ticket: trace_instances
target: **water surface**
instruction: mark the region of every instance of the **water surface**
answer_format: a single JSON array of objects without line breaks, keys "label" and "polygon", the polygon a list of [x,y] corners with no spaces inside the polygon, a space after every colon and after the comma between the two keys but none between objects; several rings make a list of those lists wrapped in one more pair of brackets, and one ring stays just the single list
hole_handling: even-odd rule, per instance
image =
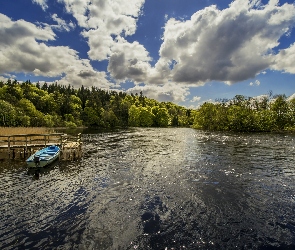
[{"label": "water surface", "polygon": [[291,134],[254,134],[212,133],[183,128],[175,129],[148,128],[124,130],[101,133],[88,133],[82,135],[84,155],[82,159],[71,162],[56,162],[53,166],[43,169],[39,172],[28,170],[24,162],[16,161],[0,162],[0,249],[172,249],[295,249],[295,172],[294,168],[295,136]]}]

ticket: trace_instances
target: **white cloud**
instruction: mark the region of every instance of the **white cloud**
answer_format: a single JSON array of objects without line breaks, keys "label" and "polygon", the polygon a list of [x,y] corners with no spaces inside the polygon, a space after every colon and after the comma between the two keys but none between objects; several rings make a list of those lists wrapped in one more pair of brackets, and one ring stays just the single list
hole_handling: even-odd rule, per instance
[{"label": "white cloud", "polygon": [[142,45],[137,42],[129,43],[124,39],[120,38],[114,45],[112,49],[112,54],[109,60],[108,70],[113,78],[123,81],[129,78],[134,80],[134,81],[139,83],[145,81],[147,78],[147,73],[150,69],[149,61],[151,60],[148,53]]},{"label": "white cloud", "polygon": [[292,101],[290,100],[295,99],[295,93],[293,94],[287,98],[287,101]]},{"label": "white cloud", "polygon": [[174,103],[184,102],[186,98],[189,94],[189,90],[187,87],[171,84],[173,83],[166,83],[168,84],[160,85],[154,85],[136,86],[133,88],[127,90],[128,93],[138,93],[142,90],[143,94],[149,98],[155,99],[159,101],[176,102]]},{"label": "white cloud", "polygon": [[86,39],[87,37],[90,49],[88,53],[89,57],[93,60],[102,60],[107,59],[112,53],[112,48],[116,43],[114,37],[118,38],[119,36],[125,37],[134,34],[136,30],[136,25],[137,19],[140,15],[144,0],[129,0],[127,5],[125,0],[58,0],[65,4],[66,10],[76,18],[79,26],[84,27],[85,29],[82,34]]},{"label": "white cloud", "polygon": [[51,25],[51,28],[56,29],[60,31],[63,31],[64,30],[68,32],[75,28],[75,24],[72,22],[67,23],[66,21],[60,18],[59,18],[57,14],[53,14],[52,17],[52,18],[56,23],[57,21],[57,25]]},{"label": "white cloud", "polygon": [[295,59],[295,43],[293,43],[289,48],[281,50],[278,54],[274,56],[275,63],[272,65],[272,69],[273,69],[286,72],[287,73],[295,74],[295,63],[294,65]]},{"label": "white cloud", "polygon": [[[109,60],[108,70],[113,78],[117,81],[131,80],[140,83],[162,85],[169,82],[186,86],[200,86],[211,80],[221,81],[230,84],[252,78],[269,67],[288,72],[294,72],[291,63],[293,56],[293,47],[281,51],[279,55],[273,55],[273,49],[278,46],[280,37],[289,33],[295,22],[295,7],[291,4],[278,5],[278,0],[273,0],[264,5],[259,0],[236,0],[227,8],[219,11],[216,6],[210,6],[193,14],[189,20],[185,21],[172,18],[168,20],[164,28],[163,42],[159,51],[160,58],[153,68],[150,64],[151,59],[144,46],[137,42],[129,43],[123,38],[135,33],[137,20],[140,15],[144,0],[132,0],[128,2],[121,0],[57,0],[65,5],[66,10],[76,18],[79,26],[85,28],[81,35],[88,40],[89,49],[88,55],[91,60]],[[282,60],[284,52],[289,55],[290,63]],[[260,85],[256,82],[251,85]]]},{"label": "white cloud", "polygon": [[[160,58],[153,68],[150,63],[152,59],[145,47],[137,42],[127,42],[126,37],[135,34],[137,27],[137,21],[141,14],[143,5],[145,0],[129,0],[127,5],[124,0],[56,0],[65,5],[65,10],[77,20],[77,24],[83,28],[82,36],[87,40],[89,47],[88,55],[90,60],[109,60],[108,70],[111,77],[119,83],[129,80],[139,83],[145,83],[144,87],[136,86],[130,91],[137,91],[141,88],[156,99],[167,100],[172,100],[177,102],[184,101],[188,94],[189,86],[200,86],[211,80],[221,81],[230,84],[252,78],[269,68],[295,74],[295,48],[294,44],[275,55],[273,51],[279,44],[279,39],[284,35],[288,35],[295,23],[295,6],[287,3],[279,7],[279,0],[270,0],[265,6],[258,0],[234,0],[227,9],[220,10],[215,6],[210,6],[193,14],[189,20],[169,18],[165,15],[167,21],[164,28],[163,41],[159,50]],[[107,88],[111,85],[106,79],[106,73],[98,72],[93,69],[88,59],[81,60],[76,51],[64,46],[49,46],[48,41],[55,40],[56,36],[53,30],[68,31],[76,27],[72,22],[68,23],[54,13],[51,18],[58,23],[52,26],[43,24],[39,26],[20,20],[14,22],[9,18],[0,14],[0,72],[32,72],[36,75],[49,76],[64,76],[59,82],[76,85],[83,84],[87,86],[93,83]],[[45,10],[48,6],[46,0],[31,0]],[[259,85],[260,81],[251,82],[250,86]]]},{"label": "white cloud", "polygon": [[60,84],[66,85],[71,84],[72,86],[79,87],[82,85],[86,87],[96,86],[102,89],[109,89],[114,86],[113,84],[109,82],[106,78],[106,73],[104,72],[99,72],[95,71],[91,68],[90,64],[86,64],[83,70],[78,67],[74,67],[66,72],[66,75],[60,80],[57,82]]},{"label": "white cloud", "polygon": [[190,102],[197,102],[201,100],[201,97],[199,96],[194,96]]},{"label": "white cloud", "polygon": [[37,4],[41,6],[44,11],[48,8],[47,1],[48,0],[32,0],[32,2]]},{"label": "white cloud", "polygon": [[[105,73],[97,72],[92,68],[89,60],[79,58],[77,51],[65,46],[48,46],[45,42],[55,39],[55,35],[49,26],[40,27],[23,20],[13,21],[5,15],[0,14],[0,44],[1,48],[0,53],[0,74],[12,72],[15,73],[19,72],[28,73],[32,73],[37,76],[41,76],[54,77],[63,76],[61,82],[78,86],[82,84],[89,86],[90,84],[92,85],[105,86],[111,84],[107,82]],[[91,74],[85,74],[85,72],[91,72]]]},{"label": "white cloud", "polygon": [[215,6],[211,6],[199,11],[192,15],[191,19],[186,21],[179,21],[172,18],[166,23],[163,38],[163,42],[160,49],[161,60],[167,63],[172,62],[174,59],[176,63],[171,71],[171,79],[177,83],[191,84],[192,83],[198,85],[210,80],[222,81],[232,83],[244,80],[253,77],[263,70],[269,67],[274,63],[272,53],[272,49],[278,46],[280,37],[288,32],[294,24],[295,19],[295,7],[291,4],[285,4],[282,6],[277,6],[277,1],[270,1],[266,6],[261,6],[260,1],[254,1],[236,0],[227,9],[219,10]]},{"label": "white cloud", "polygon": [[7,82],[7,80],[12,79],[10,77],[6,78],[8,77],[2,76],[0,74],[0,82]]},{"label": "white cloud", "polygon": [[250,86],[255,86],[253,85],[259,86],[260,85],[260,81],[259,80],[255,80],[254,84],[253,82],[250,82]]}]

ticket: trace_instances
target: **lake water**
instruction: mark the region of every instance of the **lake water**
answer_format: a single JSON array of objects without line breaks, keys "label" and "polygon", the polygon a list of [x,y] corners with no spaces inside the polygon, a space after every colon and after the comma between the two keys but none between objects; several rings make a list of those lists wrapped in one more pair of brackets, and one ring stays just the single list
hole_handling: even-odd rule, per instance
[{"label": "lake water", "polygon": [[67,162],[57,162],[53,165],[38,172],[28,170],[25,163],[20,161],[0,162],[0,249],[168,249],[295,249],[295,134],[246,134],[206,132],[185,128],[154,128],[142,128],[103,133],[93,133],[83,134],[83,158],[77,161]]}]

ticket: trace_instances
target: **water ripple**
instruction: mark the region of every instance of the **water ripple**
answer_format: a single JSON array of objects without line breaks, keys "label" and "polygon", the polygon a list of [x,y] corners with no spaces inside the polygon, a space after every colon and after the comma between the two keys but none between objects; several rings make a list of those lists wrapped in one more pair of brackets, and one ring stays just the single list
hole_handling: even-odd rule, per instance
[{"label": "water ripple", "polygon": [[142,129],[141,128],[104,133],[83,134],[83,155],[81,160],[69,162],[59,162],[38,172],[28,170],[23,162],[0,162],[0,249],[204,249],[265,249],[272,248],[295,249],[295,204],[294,135],[274,134],[255,134],[213,133],[199,131],[191,129],[164,129],[154,128]]}]

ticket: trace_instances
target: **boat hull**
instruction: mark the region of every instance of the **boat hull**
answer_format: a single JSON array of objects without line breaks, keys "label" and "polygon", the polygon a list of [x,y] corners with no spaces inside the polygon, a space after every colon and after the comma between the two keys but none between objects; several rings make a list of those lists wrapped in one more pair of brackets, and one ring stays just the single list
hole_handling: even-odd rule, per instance
[{"label": "boat hull", "polygon": [[34,154],[29,157],[26,161],[28,167],[33,168],[44,167],[51,164],[53,162],[59,158],[60,154],[60,148],[56,146],[51,146],[46,148],[45,148],[38,151]]}]

